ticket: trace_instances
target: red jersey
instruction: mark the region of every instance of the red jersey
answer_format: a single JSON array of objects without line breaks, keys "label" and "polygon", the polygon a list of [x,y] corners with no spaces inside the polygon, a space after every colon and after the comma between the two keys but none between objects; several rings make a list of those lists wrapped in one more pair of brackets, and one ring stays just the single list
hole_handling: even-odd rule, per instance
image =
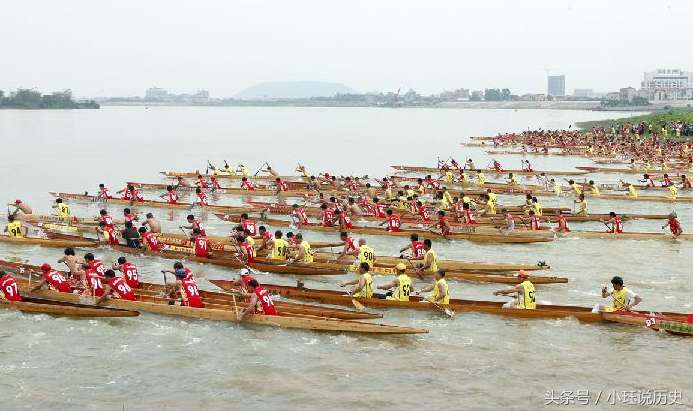
[{"label": "red jersey", "polygon": [[464,210],[464,214],[465,222],[467,224],[478,224],[478,223],[475,219],[474,215],[471,210],[467,209]]},{"label": "red jersey", "polygon": [[149,232],[146,232],[140,235],[145,242],[150,250],[156,252],[161,250],[162,246],[158,241],[156,237],[153,233]]},{"label": "red jersey", "polygon": [[411,241],[411,244],[413,257],[420,257],[425,255],[425,251],[423,247],[424,246],[423,241],[415,240],[417,241]]},{"label": "red jersey", "polygon": [[200,204],[204,206],[210,205],[208,203],[208,199],[206,194],[202,192],[198,193],[197,192],[197,196]]},{"label": "red jersey", "polygon": [[245,188],[247,190],[255,190],[255,188],[254,184],[249,181],[242,181],[241,186],[241,188]]},{"label": "red jersey", "polygon": [[351,237],[347,237],[344,241],[344,245],[348,246],[347,247],[346,252],[349,252],[357,250],[357,248],[355,244],[354,245],[354,241]]},{"label": "red jersey", "polygon": [[679,221],[676,219],[670,219],[669,221],[668,219],[670,231],[674,234],[676,235],[680,233],[682,231],[681,228]]},{"label": "red jersey", "polygon": [[382,185],[384,189],[388,189],[392,187],[393,187],[393,183],[389,180],[382,182]]},{"label": "red jersey", "polygon": [[134,198],[133,193],[133,191],[128,189],[125,189],[123,192],[122,199],[125,200],[131,200]]},{"label": "red jersey", "polygon": [[106,226],[107,227],[112,228],[110,229],[114,228],[113,220],[111,216],[107,214],[103,215],[100,215],[99,219],[100,223],[101,221],[105,222]]},{"label": "red jersey", "polygon": [[438,219],[438,226],[441,230],[442,234],[446,235],[450,233],[450,227],[445,216],[439,216]]},{"label": "red jersey", "polygon": [[326,227],[332,227],[333,225],[333,218],[334,220],[333,211],[328,208],[323,211],[322,218],[322,225]]},{"label": "red jersey", "polygon": [[558,218],[558,226],[559,230],[566,232],[570,232],[571,230],[568,228],[567,223],[566,217],[564,215],[560,215]]},{"label": "red jersey", "polygon": [[85,291],[88,295],[92,295],[98,297],[102,296],[104,294],[104,290],[103,286],[101,282],[101,276],[92,268],[85,270],[84,279],[86,283],[87,288]]},{"label": "red jersey", "polygon": [[612,219],[612,226],[609,232],[612,233],[616,233],[618,234],[623,233],[622,222],[621,216],[617,216]]},{"label": "red jersey", "polygon": [[535,231],[540,229],[539,226],[539,220],[537,216],[535,215],[531,216],[530,217],[530,230],[534,230]]},{"label": "red jersey", "polygon": [[101,188],[100,189],[100,197],[103,198],[107,199],[111,199],[113,198],[111,194],[109,189],[105,187]]},{"label": "red jersey", "polygon": [[301,224],[309,224],[309,221],[304,208],[300,207],[292,211],[292,215],[296,216]]},{"label": "red jersey", "polygon": [[126,262],[120,266],[121,271],[123,274],[124,278],[128,285],[132,288],[139,288],[140,286],[138,279],[138,270],[134,263]]},{"label": "red jersey", "polygon": [[67,279],[59,271],[51,270],[43,273],[43,278],[48,284],[50,288],[56,291],[61,292],[68,293],[72,292],[72,288],[69,283]]},{"label": "red jersey", "polygon": [[271,241],[273,239],[273,235],[268,231],[265,231],[262,235],[263,240],[267,242]]},{"label": "red jersey", "polygon": [[401,223],[401,219],[399,215],[394,214],[387,216],[387,218],[388,226],[387,231],[392,232],[398,232],[400,231]]},{"label": "red jersey", "polygon": [[16,281],[10,274],[7,274],[0,278],[0,290],[4,296],[6,300],[11,301],[22,301],[22,298],[19,292],[18,287]]},{"label": "red jersey", "polygon": [[374,209],[376,217],[380,218],[384,218],[386,217],[385,210],[386,207],[385,204],[380,203],[376,203]]},{"label": "red jersey", "polygon": [[132,288],[130,287],[125,279],[121,277],[113,277],[108,283],[113,293],[115,293],[118,298],[125,300],[133,301],[136,299],[135,294]]},{"label": "red jersey", "polygon": [[244,241],[241,245],[242,248],[246,251],[247,255],[247,263],[250,264],[255,262],[254,255],[255,251],[252,245],[250,244],[246,241]]},{"label": "red jersey", "polygon": [[119,245],[118,234],[117,230],[116,230],[112,227],[108,227],[107,225],[104,229],[104,233],[108,236],[108,241],[110,245]]},{"label": "red jersey", "polygon": [[344,228],[349,229],[353,228],[352,222],[350,218],[343,212],[339,214],[339,222],[340,228]]},{"label": "red jersey", "polygon": [[168,196],[168,203],[171,204],[177,204],[178,198],[177,192],[174,190],[167,192]]},{"label": "red jersey", "polygon": [[418,213],[426,223],[430,221],[430,216],[426,207],[422,205],[423,206],[418,207],[417,211]]},{"label": "red jersey", "polygon": [[534,171],[532,165],[528,162],[526,162],[526,171],[531,172],[533,172]]},{"label": "red jersey", "polygon": [[205,235],[206,237],[206,232],[200,220],[198,219],[194,219],[191,223],[191,224],[194,230],[196,227],[200,232],[201,235]]},{"label": "red jersey", "polygon": [[257,297],[258,302],[262,310],[263,314],[268,315],[277,315],[276,309],[274,305],[269,292],[265,289],[260,286],[256,287],[254,292]]},{"label": "red jersey", "polygon": [[288,186],[285,182],[281,181],[280,181],[276,183],[277,189],[280,191],[286,191],[288,190]]},{"label": "red jersey", "polygon": [[208,239],[204,236],[200,235],[195,238],[194,245],[194,250],[195,256],[199,257],[208,258],[209,256]]},{"label": "red jersey", "polygon": [[241,226],[249,231],[251,236],[256,236],[257,234],[257,225],[255,220],[253,219],[247,219],[240,222]]},{"label": "red jersey", "polygon": [[104,265],[101,260],[95,259],[88,263],[90,267],[90,269],[94,270],[100,277],[103,277],[107,268]]},{"label": "red jersey", "polygon": [[215,189],[222,189],[222,188],[217,179],[215,179],[217,178],[213,176],[211,177],[212,187]]},{"label": "red jersey", "polygon": [[427,182],[431,188],[436,189],[436,190],[440,188],[440,183],[436,180],[432,179],[428,179]]},{"label": "red jersey", "polygon": [[194,279],[190,277],[185,277],[187,278],[180,280],[180,286],[183,291],[183,301],[182,305],[195,308],[205,308],[196,283]]},{"label": "red jersey", "polygon": [[144,198],[142,194],[139,190],[136,189],[132,191],[132,198],[139,202],[143,202],[144,200]]},{"label": "red jersey", "polygon": [[201,188],[209,188],[209,184],[208,183],[203,177],[199,177],[198,180],[198,186]]},{"label": "red jersey", "polygon": [[124,214],[124,218],[126,222],[133,222],[135,219],[135,215],[131,213],[126,213],[128,214]]}]

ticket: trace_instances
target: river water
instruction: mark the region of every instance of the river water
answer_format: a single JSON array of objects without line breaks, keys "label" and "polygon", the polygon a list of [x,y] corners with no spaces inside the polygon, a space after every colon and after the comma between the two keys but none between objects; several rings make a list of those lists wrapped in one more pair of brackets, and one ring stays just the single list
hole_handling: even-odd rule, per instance
[{"label": "river water", "polygon": [[[665,409],[692,409],[693,385],[690,361],[693,340],[621,325],[586,325],[573,320],[520,320],[473,313],[458,313],[454,319],[443,318],[436,312],[385,310],[383,322],[429,328],[429,335],[380,338],[253,327],[144,314],[137,319],[79,320],[26,315],[2,310],[0,316],[0,409],[118,410],[239,409],[414,409],[422,406],[433,409],[643,409],[648,393],[681,403]],[[283,174],[291,174],[298,160],[314,171],[384,175],[391,164],[435,165],[436,157],[473,157],[479,166],[491,160],[482,151],[459,146],[470,136],[532,128],[566,128],[575,122],[624,115],[581,111],[519,110],[268,108],[107,107],[97,111],[0,111],[0,136],[5,146],[0,181],[3,202],[20,198],[32,204],[37,212],[50,212],[48,191],[94,192],[100,181],[117,190],[128,180],[159,182],[158,171],[203,169],[208,159],[216,163],[245,161],[252,169],[266,161]],[[546,262],[553,267],[552,274],[569,277],[570,283],[539,287],[538,301],[591,306],[601,301],[599,288],[614,275],[623,275],[628,286],[643,297],[642,309],[691,312],[693,286],[690,281],[693,245],[684,242],[658,241],[561,240],[549,243],[526,245],[485,245],[459,241],[434,244],[441,258],[505,262]],[[593,200],[590,211],[668,213],[671,204]],[[35,264],[58,259],[62,250],[0,245],[0,258],[23,259]],[[493,291],[504,286],[450,282],[453,297],[494,300]],[[159,271],[173,262],[157,258],[134,258],[145,281],[161,282]],[[529,157],[537,168],[560,169],[590,164],[586,159]],[[367,238],[378,254],[395,255],[406,239]],[[215,266],[191,265],[203,278],[229,278],[237,274]],[[152,210],[171,231],[183,222],[185,213]],[[661,221],[625,223],[629,231],[660,231]],[[335,288],[336,278],[306,278],[306,287]],[[692,206],[675,206],[686,230],[693,226]],[[208,232],[225,234],[230,226],[209,215]],[[261,281],[292,285],[297,278],[266,274]],[[73,206],[73,215],[96,215],[95,207]],[[507,167],[519,168],[519,156],[498,156]],[[118,256],[105,249],[96,253],[108,263]],[[328,235],[308,233],[309,240],[330,240]],[[571,206],[568,197],[543,202]],[[502,197],[501,202],[521,203],[521,197]],[[213,290],[212,284],[201,278],[201,287]],[[573,227],[599,229],[599,223]],[[609,182],[627,176],[607,176]]]}]

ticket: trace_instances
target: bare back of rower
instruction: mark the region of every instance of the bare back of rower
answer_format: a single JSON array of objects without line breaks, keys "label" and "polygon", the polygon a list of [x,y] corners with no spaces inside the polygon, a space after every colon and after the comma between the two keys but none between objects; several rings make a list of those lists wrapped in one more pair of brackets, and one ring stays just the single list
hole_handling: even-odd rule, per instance
[{"label": "bare back of rower", "polygon": [[145,226],[144,225],[148,226],[150,231],[153,233],[161,233],[161,225],[159,221],[150,213],[148,213],[145,222],[141,225]]},{"label": "bare back of rower", "polygon": [[67,266],[69,271],[72,276],[79,276],[81,271],[80,265],[86,262],[80,257],[73,255],[65,255],[59,259],[57,263],[63,263]]}]

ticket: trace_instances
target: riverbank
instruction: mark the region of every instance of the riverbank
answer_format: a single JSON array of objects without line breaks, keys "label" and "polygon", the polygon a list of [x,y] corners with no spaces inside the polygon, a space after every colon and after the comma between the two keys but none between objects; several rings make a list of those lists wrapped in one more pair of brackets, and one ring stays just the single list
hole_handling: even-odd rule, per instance
[{"label": "riverbank", "polygon": [[70,90],[59,92],[55,92],[48,94],[43,94],[37,91],[28,89],[20,89],[15,92],[10,93],[6,98],[4,92],[0,89],[0,109],[40,110],[47,109],[99,109],[100,105],[93,100],[85,101],[74,101]]},{"label": "riverbank", "polygon": [[600,127],[609,128],[613,127],[618,129],[626,123],[635,124],[643,123],[649,126],[645,129],[648,136],[650,132],[650,124],[652,131],[659,133],[663,127],[669,129],[675,124],[684,124],[689,125],[693,124],[693,108],[688,107],[686,108],[678,108],[666,110],[659,110],[649,114],[630,117],[626,119],[611,119],[580,122],[576,122],[576,126],[584,130],[594,127]]}]

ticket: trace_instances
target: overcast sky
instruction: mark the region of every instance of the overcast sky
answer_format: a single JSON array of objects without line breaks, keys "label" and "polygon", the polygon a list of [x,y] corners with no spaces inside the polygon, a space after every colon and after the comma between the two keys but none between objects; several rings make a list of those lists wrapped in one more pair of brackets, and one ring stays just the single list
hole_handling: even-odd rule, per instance
[{"label": "overcast sky", "polygon": [[141,0],[96,1],[90,0],[0,0],[0,90],[28,87],[48,91],[70,88],[79,96],[110,96],[143,95],[146,87],[159,86],[178,93],[207,88],[214,97],[230,96],[258,82],[308,80],[341,82],[362,92],[413,88],[426,94],[460,87],[476,89],[509,87],[514,93],[546,92],[546,71],[566,75],[567,92],[579,87],[607,91],[630,85],[638,88],[644,71],[660,67],[693,69],[692,21],[693,0],[542,0],[483,0],[415,1],[399,0],[289,1],[229,0],[209,1]]}]

